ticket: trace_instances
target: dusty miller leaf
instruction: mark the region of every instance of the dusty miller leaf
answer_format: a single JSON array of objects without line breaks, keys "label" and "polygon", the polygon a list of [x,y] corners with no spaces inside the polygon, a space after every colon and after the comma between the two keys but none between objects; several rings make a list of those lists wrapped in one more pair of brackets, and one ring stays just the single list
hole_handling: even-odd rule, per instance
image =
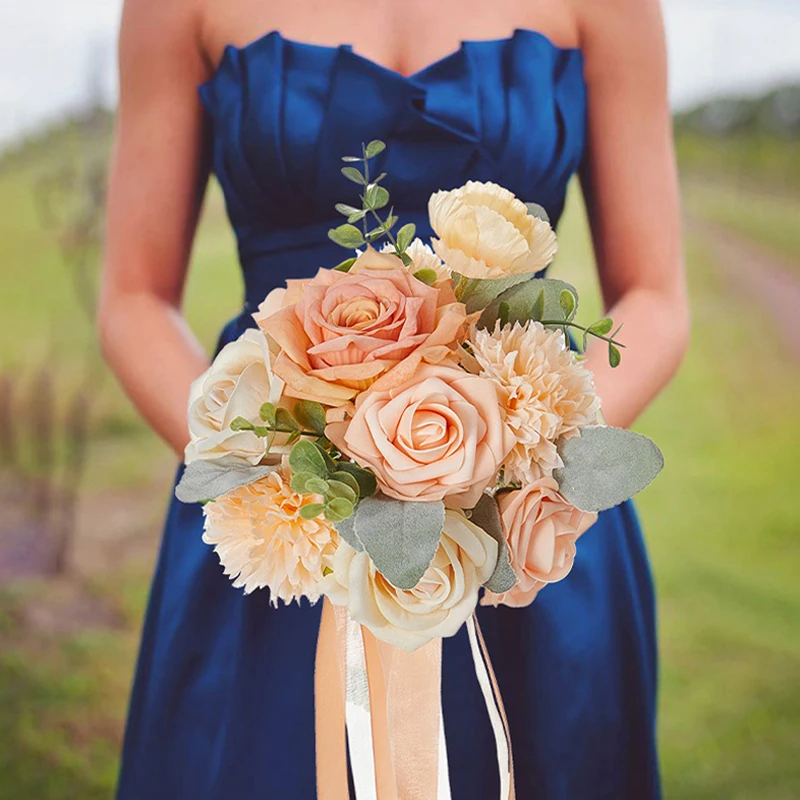
[{"label": "dusty miller leaf", "polygon": [[252,483],[275,471],[279,467],[266,465],[254,466],[241,459],[232,456],[212,461],[204,460],[194,461],[187,465],[175,491],[176,496],[182,503],[197,503],[215,499],[232,490]]},{"label": "dusty miller leaf", "polygon": [[[516,320],[523,324],[530,320],[533,308],[542,302],[540,319],[551,320],[564,320],[564,311],[561,300],[562,292],[567,291],[575,297],[575,306],[567,320],[572,319],[577,308],[577,292],[574,287],[560,280],[542,278],[528,280],[517,284],[499,294],[485,309],[478,322],[480,328],[492,330],[499,317],[500,303],[507,303],[509,308],[509,321],[513,324]],[[539,299],[543,292],[543,302]]]},{"label": "dusty miller leaf", "polygon": [[648,485],[662,469],[664,462],[663,455],[657,446],[648,438],[628,430],[606,426],[591,426],[583,429],[580,435],[559,442],[558,449],[565,466],[554,473],[561,493],[568,501],[583,511],[598,512],[615,506],[629,499]]},{"label": "dusty miller leaf", "polygon": [[379,494],[361,501],[356,511],[354,529],[356,535],[377,568],[392,585],[401,590],[409,590],[415,587],[431,563],[439,544],[445,520],[445,505],[440,502],[409,502],[397,500]]},{"label": "dusty miller leaf", "polygon": [[509,591],[516,585],[517,579],[510,563],[506,537],[503,530],[499,511],[496,499],[484,493],[471,513],[470,520],[477,525],[498,542],[498,560],[493,574],[484,585],[491,591],[498,594]]}]

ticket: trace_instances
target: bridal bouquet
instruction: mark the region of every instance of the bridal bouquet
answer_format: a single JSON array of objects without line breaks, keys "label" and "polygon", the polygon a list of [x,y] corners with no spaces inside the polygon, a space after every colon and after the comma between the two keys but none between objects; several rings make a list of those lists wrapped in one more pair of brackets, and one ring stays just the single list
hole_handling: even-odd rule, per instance
[{"label": "bridal bouquet", "polygon": [[543,587],[566,577],[574,562],[577,540],[601,511],[626,500],[652,480],[663,464],[658,448],[643,436],[604,425],[591,375],[581,358],[589,337],[605,341],[612,367],[620,362],[620,345],[611,318],[584,327],[574,320],[579,300],[573,287],[561,281],[536,277],[553,259],[558,245],[545,211],[493,183],[468,182],[458,189],[433,193],[428,206],[434,237],[429,245],[417,238],[414,225],[397,226],[383,177],[370,177],[371,160],[386,147],[374,140],[355,158],[345,158],[344,175],[360,187],[360,206],[336,205],[347,221],[329,232],[330,238],[354,253],[347,261],[270,292],[254,316],[257,326],[223,348],[208,371],[192,386],[189,410],[191,439],[177,496],[185,502],[204,502],[205,542],[214,546],[227,575],[246,592],[268,587],[273,603],[325,597],[384,642],[411,652],[434,639],[455,635],[478,604],[528,606]]}]

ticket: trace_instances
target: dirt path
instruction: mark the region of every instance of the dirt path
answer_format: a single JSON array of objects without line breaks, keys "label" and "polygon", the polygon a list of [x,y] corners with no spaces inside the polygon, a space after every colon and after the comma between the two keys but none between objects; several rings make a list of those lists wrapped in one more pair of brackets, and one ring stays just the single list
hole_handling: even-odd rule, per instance
[{"label": "dirt path", "polygon": [[688,221],[688,230],[699,237],[711,250],[718,269],[738,293],[758,301],[771,315],[778,332],[795,359],[800,363],[800,264],[787,257],[783,257],[762,246],[743,235],[724,226],[704,220],[693,218]]}]

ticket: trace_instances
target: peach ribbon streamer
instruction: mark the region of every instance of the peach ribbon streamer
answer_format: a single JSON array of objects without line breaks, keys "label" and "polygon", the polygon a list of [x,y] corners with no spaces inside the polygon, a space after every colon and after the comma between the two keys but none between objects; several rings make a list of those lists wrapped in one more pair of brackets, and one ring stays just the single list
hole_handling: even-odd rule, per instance
[{"label": "peach ribbon streamer", "polygon": [[[316,658],[315,689],[317,773],[317,800],[349,800],[347,761],[348,748],[357,800],[450,800],[450,794],[441,704],[441,640],[435,640],[411,653],[377,640],[369,631],[351,620],[346,608],[334,607],[326,598],[323,608]],[[507,722],[484,641],[474,617],[467,622],[475,667],[495,733],[501,777],[501,800],[514,800],[513,773]]]}]

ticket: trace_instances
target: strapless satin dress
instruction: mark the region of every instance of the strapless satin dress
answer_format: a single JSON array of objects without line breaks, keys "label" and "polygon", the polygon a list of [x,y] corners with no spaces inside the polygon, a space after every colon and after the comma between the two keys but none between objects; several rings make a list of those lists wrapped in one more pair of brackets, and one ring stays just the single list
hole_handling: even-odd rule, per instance
[{"label": "strapless satin dress", "polygon": [[[342,155],[360,153],[360,144],[380,137],[389,147],[378,160],[402,223],[415,221],[419,235],[431,235],[425,207],[432,190],[453,188],[470,179],[496,181],[523,199],[543,204],[555,222],[563,210],[567,184],[586,156],[586,92],[581,51],[557,47],[541,34],[521,29],[506,39],[464,42],[457,51],[408,77],[361,57],[348,46],[328,47],[290,41],[273,31],[244,48],[228,47],[216,74],[199,89],[213,129],[213,164],[237,238],[246,291],[244,311],[221,332],[220,347],[253,325],[250,314],[272,287],[339,262],[344,254],[325,234],[339,219],[333,204],[353,201],[354,187],[340,173]],[[314,800],[315,792],[314,663],[321,604],[271,608],[266,590],[247,597],[231,586],[211,548],[202,542],[202,509],[172,499],[147,613],[126,734],[118,793],[120,800]],[[518,800],[649,800],[660,796],[654,730],[656,674],[654,599],[648,562],[634,507],[628,503],[604,513],[581,540],[575,566],[569,578],[545,589],[528,609],[481,608],[478,613],[507,709],[513,739]],[[443,645],[443,702],[453,800],[491,800],[499,792],[494,741],[463,630]]]}]

